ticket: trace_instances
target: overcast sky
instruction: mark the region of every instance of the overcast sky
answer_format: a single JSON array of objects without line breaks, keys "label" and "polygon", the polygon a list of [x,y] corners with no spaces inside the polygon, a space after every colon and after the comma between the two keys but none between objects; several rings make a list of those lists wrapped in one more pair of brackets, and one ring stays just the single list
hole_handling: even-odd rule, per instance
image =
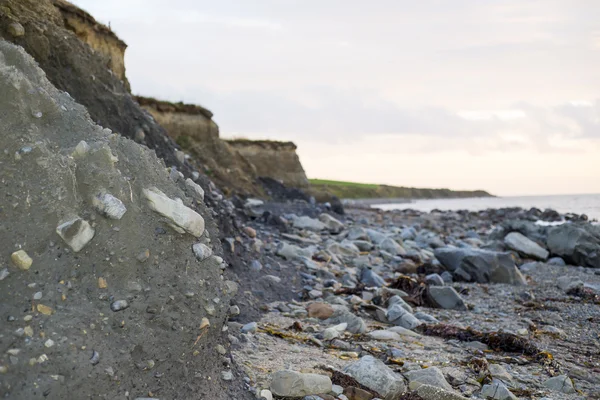
[{"label": "overcast sky", "polygon": [[457,189],[485,189],[499,195],[582,193],[600,193],[600,1],[596,0],[318,0],[102,0],[74,0],[80,6],[113,29],[129,46],[126,52],[127,74],[135,94],[200,104],[213,111],[222,136],[295,141],[308,177],[424,187],[447,187]]}]

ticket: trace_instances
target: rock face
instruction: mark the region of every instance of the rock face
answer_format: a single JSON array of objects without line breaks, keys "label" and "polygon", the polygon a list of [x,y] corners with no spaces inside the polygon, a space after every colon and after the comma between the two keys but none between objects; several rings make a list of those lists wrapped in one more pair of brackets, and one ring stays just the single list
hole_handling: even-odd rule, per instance
[{"label": "rock face", "polygon": [[463,280],[468,282],[491,283],[505,283],[519,285],[526,285],[525,279],[518,269],[509,253],[505,253],[468,248],[443,247],[435,250],[435,257],[453,274],[456,279]]},{"label": "rock face", "polygon": [[265,141],[235,140],[228,140],[227,143],[236,150],[250,163],[255,166],[258,176],[271,178],[282,181],[287,186],[303,188],[308,187],[309,183],[296,151],[297,147],[293,142]]},{"label": "rock face", "polygon": [[553,228],[548,232],[547,245],[551,253],[561,257],[570,264],[584,266],[594,268],[600,268],[600,228],[588,225],[579,226],[575,224],[568,223]]},{"label": "rock face", "polygon": [[402,377],[396,374],[387,366],[382,362],[372,356],[368,355],[361,358],[361,359],[347,366],[344,370],[344,372],[356,379],[360,384],[380,394],[386,400],[395,400],[400,398],[405,389],[405,385]]},{"label": "rock face", "polygon": [[[156,187],[168,197],[181,199],[181,204],[203,218],[211,237],[218,237],[213,222],[204,205],[195,203],[186,195],[184,181],[177,184],[170,180],[165,166],[152,151],[93,123],[85,109],[65,93],[53,87],[35,61],[21,48],[0,39],[0,135],[4,151],[0,153],[0,179],[3,183],[3,193],[11,193],[11,207],[2,207],[2,219],[11,223],[0,225],[0,260],[9,261],[14,250],[22,248],[21,269],[10,263],[9,274],[0,281],[0,302],[4,314],[0,329],[0,338],[11,338],[14,347],[21,349],[16,362],[3,371],[0,398],[32,399],[47,391],[54,398],[122,397],[126,389],[133,399],[147,394],[157,378],[135,365],[161,359],[166,369],[177,375],[183,374],[182,364],[172,354],[188,354],[198,335],[197,329],[205,307],[211,306],[210,326],[196,347],[214,349],[222,339],[220,333],[229,303],[218,258],[212,256],[201,262],[195,259],[192,246],[197,239],[192,235],[180,235],[169,227],[169,221],[151,209],[143,195],[144,188]],[[120,220],[111,219],[96,209],[93,200],[102,188],[110,188],[111,194],[122,201],[127,209]],[[223,357],[216,352],[204,351],[202,357],[190,357],[185,361],[189,368],[208,376],[220,376]],[[202,383],[203,398],[236,398],[219,379]],[[198,387],[176,385],[162,388],[161,398],[198,397]],[[127,388],[97,383],[108,367],[128,377]],[[32,281],[43,287],[43,303],[31,310],[32,289],[28,285]],[[152,264],[137,262],[136,258],[142,249],[150,249]],[[39,370],[26,363],[31,359],[42,361],[45,378],[40,379]],[[53,335],[53,347],[49,352],[43,332]],[[29,318],[6,322],[8,316],[22,316],[25,309]],[[197,294],[180,302],[182,294],[193,291]],[[22,327],[28,339],[13,336]],[[101,316],[111,316],[118,311],[113,324]],[[223,306],[214,307],[213,299],[219,297]],[[72,349],[68,343],[86,343]],[[36,24],[23,24],[28,32]],[[169,295],[178,300],[165,302]],[[170,318],[171,313],[178,315],[177,320]],[[63,239],[73,248],[68,249]]]},{"label": "rock face", "polygon": [[504,241],[508,247],[512,249],[525,256],[530,257],[541,260],[546,260],[549,254],[547,250],[543,248],[533,241],[520,233],[516,232],[510,232],[504,239]]}]

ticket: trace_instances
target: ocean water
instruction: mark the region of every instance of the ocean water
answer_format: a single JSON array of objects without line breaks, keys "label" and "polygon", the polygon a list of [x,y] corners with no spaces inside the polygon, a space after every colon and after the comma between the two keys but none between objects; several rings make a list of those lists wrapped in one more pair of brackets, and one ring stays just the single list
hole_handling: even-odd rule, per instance
[{"label": "ocean water", "polygon": [[416,200],[410,203],[396,203],[376,205],[372,205],[372,207],[379,208],[386,210],[399,209],[413,209],[428,212],[435,209],[444,210],[466,210],[475,211],[493,208],[522,207],[520,208],[528,209],[535,207],[542,210],[549,208],[553,209],[561,213],[567,213],[586,214],[590,219],[595,219],[600,221],[600,194],[584,194],[580,195],[527,196],[515,197],[472,198],[454,199]]}]

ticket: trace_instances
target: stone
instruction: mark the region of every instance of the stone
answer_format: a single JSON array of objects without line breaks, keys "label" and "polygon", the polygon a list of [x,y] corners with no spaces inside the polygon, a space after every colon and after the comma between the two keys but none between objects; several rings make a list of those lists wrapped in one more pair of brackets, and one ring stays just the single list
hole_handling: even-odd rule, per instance
[{"label": "stone", "polygon": [[401,341],[401,338],[399,334],[390,330],[378,330],[370,332],[367,335],[373,339],[376,340],[389,341],[387,340],[396,341]]},{"label": "stone", "polygon": [[255,322],[251,322],[242,326],[241,331],[243,333],[254,333],[257,331],[258,327],[257,323]]},{"label": "stone", "polygon": [[419,385],[425,384],[443,389],[449,391],[453,391],[452,387],[446,380],[443,373],[439,368],[435,367],[431,367],[423,369],[410,371],[403,374],[408,379],[409,383],[409,390],[415,390]]},{"label": "stone", "polygon": [[203,243],[197,243],[192,246],[192,248],[193,252],[196,257],[197,260],[201,262],[209,258],[212,254],[212,249],[208,246]]},{"label": "stone", "polygon": [[360,384],[378,393],[387,400],[399,400],[406,388],[402,377],[395,373],[381,361],[367,354],[357,361],[348,365],[344,368],[344,372],[354,378]]},{"label": "stone", "polygon": [[547,259],[549,254],[547,250],[543,248],[535,242],[518,232],[510,232],[504,239],[505,244],[510,248],[527,257],[531,257],[542,261]]},{"label": "stone", "polygon": [[209,319],[205,317],[203,317],[199,326],[199,329],[202,330],[202,329],[210,327],[211,324],[210,323]]},{"label": "stone", "polygon": [[306,308],[309,317],[313,318],[317,318],[321,320],[325,320],[331,317],[334,313],[334,308],[330,305],[326,303],[316,302],[309,304]]},{"label": "stone", "polygon": [[120,220],[123,216],[126,213],[127,209],[123,203],[117,198],[109,193],[101,192],[92,198],[92,203],[95,209],[101,214],[111,219]]},{"label": "stone", "polygon": [[332,340],[338,337],[345,331],[348,326],[348,324],[346,323],[342,323],[328,328],[323,331],[323,340]]},{"label": "stone", "polygon": [[364,228],[360,227],[352,227],[348,232],[347,239],[353,241],[357,241],[357,240],[370,242],[370,240],[369,236],[367,232]]},{"label": "stone", "polygon": [[110,307],[112,311],[116,312],[124,310],[130,306],[126,300],[118,300],[111,303]]},{"label": "stone", "polygon": [[491,384],[484,385],[482,388],[480,393],[483,398],[488,398],[496,400],[518,400],[516,396],[512,393],[510,391],[503,382],[496,379],[493,379]]},{"label": "stone", "polygon": [[407,254],[405,249],[397,242],[393,239],[388,237],[389,238],[385,238],[379,245],[379,248],[393,255],[394,256],[399,255],[403,256]]},{"label": "stone", "polygon": [[575,279],[571,276],[560,276],[556,281],[557,287],[566,292],[577,287],[583,286],[584,285],[583,281]]},{"label": "stone", "polygon": [[259,260],[252,260],[249,266],[249,268],[253,271],[257,272],[262,270],[263,267]]},{"label": "stone", "polygon": [[326,323],[331,324],[336,324],[347,323],[347,331],[355,334],[362,333],[366,332],[366,324],[362,318],[357,316],[353,314],[347,310],[343,309],[337,309],[334,313],[330,318],[325,321]]},{"label": "stone", "polygon": [[1,281],[8,277],[10,274],[8,270],[8,268],[4,268],[4,269],[0,271],[0,281]]},{"label": "stone", "polygon": [[345,260],[349,261],[354,259],[360,255],[360,251],[351,241],[345,240],[340,243],[335,242],[326,247],[328,251],[333,254],[340,257]]},{"label": "stone", "polygon": [[553,257],[547,260],[547,264],[551,265],[560,266],[566,266],[566,262],[560,257]]},{"label": "stone", "polygon": [[579,265],[594,268],[600,268],[600,228],[587,224],[583,225],[570,223],[566,223],[552,228],[548,231],[548,236],[546,242],[548,248],[553,255],[560,256],[567,262],[572,265]]},{"label": "stone", "polygon": [[326,228],[330,233],[337,234],[341,232],[344,228],[344,224],[335,218],[328,214],[324,213],[319,216],[319,221],[320,221],[324,224]]},{"label": "stone", "polygon": [[197,213],[184,205],[182,200],[178,198],[173,200],[157,188],[153,187],[148,189],[143,189],[143,195],[146,199],[150,209],[167,218],[171,221],[174,228],[179,228],[188,233],[196,237],[200,237],[204,232],[205,226],[204,219]]},{"label": "stone", "polygon": [[512,376],[508,372],[502,365],[496,364],[489,364],[488,369],[488,370],[493,378],[496,378],[504,382],[508,382],[512,381]]},{"label": "stone", "polygon": [[196,199],[198,201],[202,202],[204,201],[205,193],[202,187],[189,178],[188,177],[185,181],[185,185],[192,197]]},{"label": "stone", "polygon": [[359,388],[353,386],[349,386],[349,387],[344,388],[343,394],[347,397],[348,400],[370,400],[374,399],[374,397],[371,393]]},{"label": "stone", "polygon": [[409,304],[404,301],[400,295],[395,295],[391,297],[390,297],[388,301],[388,308],[391,306],[396,304],[399,305],[407,311],[412,314],[413,313],[413,309],[412,308]]},{"label": "stone", "polygon": [[11,260],[15,266],[17,266],[19,269],[24,271],[29,270],[33,262],[33,261],[29,255],[23,250],[19,250],[11,254]]},{"label": "stone", "polygon": [[380,287],[385,285],[385,280],[376,273],[370,269],[366,268],[363,268],[361,274],[360,278],[360,282],[369,287]]},{"label": "stone", "polygon": [[312,231],[319,232],[326,229],[326,225],[322,222],[316,219],[311,218],[307,216],[300,216],[302,217],[297,217],[293,219],[292,224],[294,228],[308,230]]},{"label": "stone", "polygon": [[463,300],[453,287],[447,286],[430,286],[428,289],[428,297],[438,308],[466,311],[467,308]]},{"label": "stone", "polygon": [[368,236],[369,240],[378,245],[386,239],[388,238],[388,236],[380,232],[373,229],[365,229],[366,232]]},{"label": "stone", "polygon": [[292,260],[303,257],[312,258],[312,251],[308,249],[304,249],[299,247],[295,245],[289,244],[286,242],[281,242],[278,246],[276,250],[277,255],[284,258],[288,260]]},{"label": "stone", "polygon": [[63,223],[56,228],[57,233],[71,248],[74,252],[78,252],[83,249],[84,246],[92,240],[95,234],[95,230],[90,225],[87,221],[86,221],[78,217],[77,218]]},{"label": "stone", "polygon": [[367,252],[371,251],[374,247],[374,246],[371,242],[362,240],[352,240],[352,243],[362,252]]},{"label": "stone", "polygon": [[10,34],[14,37],[21,37],[25,35],[25,30],[23,26],[18,22],[13,22],[8,25],[7,29],[9,33]]},{"label": "stone", "polygon": [[417,318],[428,323],[439,323],[439,320],[432,316],[423,312],[417,312],[414,314],[416,318]]},{"label": "stone", "polygon": [[571,394],[576,392],[572,381],[568,376],[564,375],[560,375],[551,378],[547,380],[543,384],[543,386],[553,391],[567,394]]},{"label": "stone", "polygon": [[221,374],[222,379],[226,381],[230,381],[234,379],[233,374],[231,370],[224,370],[226,371],[222,371]]},{"label": "stone", "polygon": [[527,283],[524,277],[517,268],[510,254],[501,252],[468,248],[445,247],[436,249],[434,253],[439,262],[451,272],[452,272],[455,278],[469,282],[488,283],[504,283],[516,285],[526,285]]},{"label": "stone", "polygon": [[264,389],[260,391],[260,400],[273,400],[273,396],[271,391],[266,389]]},{"label": "stone", "polygon": [[329,393],[332,389],[332,384],[331,380],[328,376],[309,373],[301,373],[289,370],[282,370],[274,373],[271,377],[270,391],[276,396],[289,397],[299,397],[322,393]]},{"label": "stone", "polygon": [[433,286],[444,286],[445,282],[443,278],[438,274],[434,273],[434,274],[427,275],[425,278],[425,281],[428,285]]},{"label": "stone", "polygon": [[420,337],[421,335],[417,333],[403,327],[399,326],[396,326],[385,329],[388,331],[396,333],[401,336],[405,336]]},{"label": "stone", "polygon": [[254,228],[247,226],[246,225],[243,229],[243,232],[250,238],[256,238],[257,234],[256,230]]},{"label": "stone", "polygon": [[413,329],[422,324],[422,322],[416,318],[408,311],[398,304],[394,304],[388,308],[386,314],[389,323],[408,329]]},{"label": "stone", "polygon": [[426,400],[468,400],[467,398],[453,392],[447,391],[441,388],[425,384],[421,384],[416,390],[416,393],[421,399]]}]

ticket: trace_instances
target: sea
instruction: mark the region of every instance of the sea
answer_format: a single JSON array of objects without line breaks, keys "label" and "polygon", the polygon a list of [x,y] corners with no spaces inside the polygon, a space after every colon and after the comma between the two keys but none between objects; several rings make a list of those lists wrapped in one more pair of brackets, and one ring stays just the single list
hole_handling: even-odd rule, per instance
[{"label": "sea", "polygon": [[565,213],[586,214],[590,220],[600,221],[600,194],[583,194],[579,195],[559,195],[504,197],[471,198],[449,199],[414,200],[406,203],[374,204],[372,207],[385,210],[400,209],[413,209],[426,212],[429,212],[435,209],[444,210],[465,210],[476,211],[488,209],[493,209],[515,207],[520,207],[524,209],[529,209],[533,207],[543,210],[548,208],[553,209],[561,213]]}]

